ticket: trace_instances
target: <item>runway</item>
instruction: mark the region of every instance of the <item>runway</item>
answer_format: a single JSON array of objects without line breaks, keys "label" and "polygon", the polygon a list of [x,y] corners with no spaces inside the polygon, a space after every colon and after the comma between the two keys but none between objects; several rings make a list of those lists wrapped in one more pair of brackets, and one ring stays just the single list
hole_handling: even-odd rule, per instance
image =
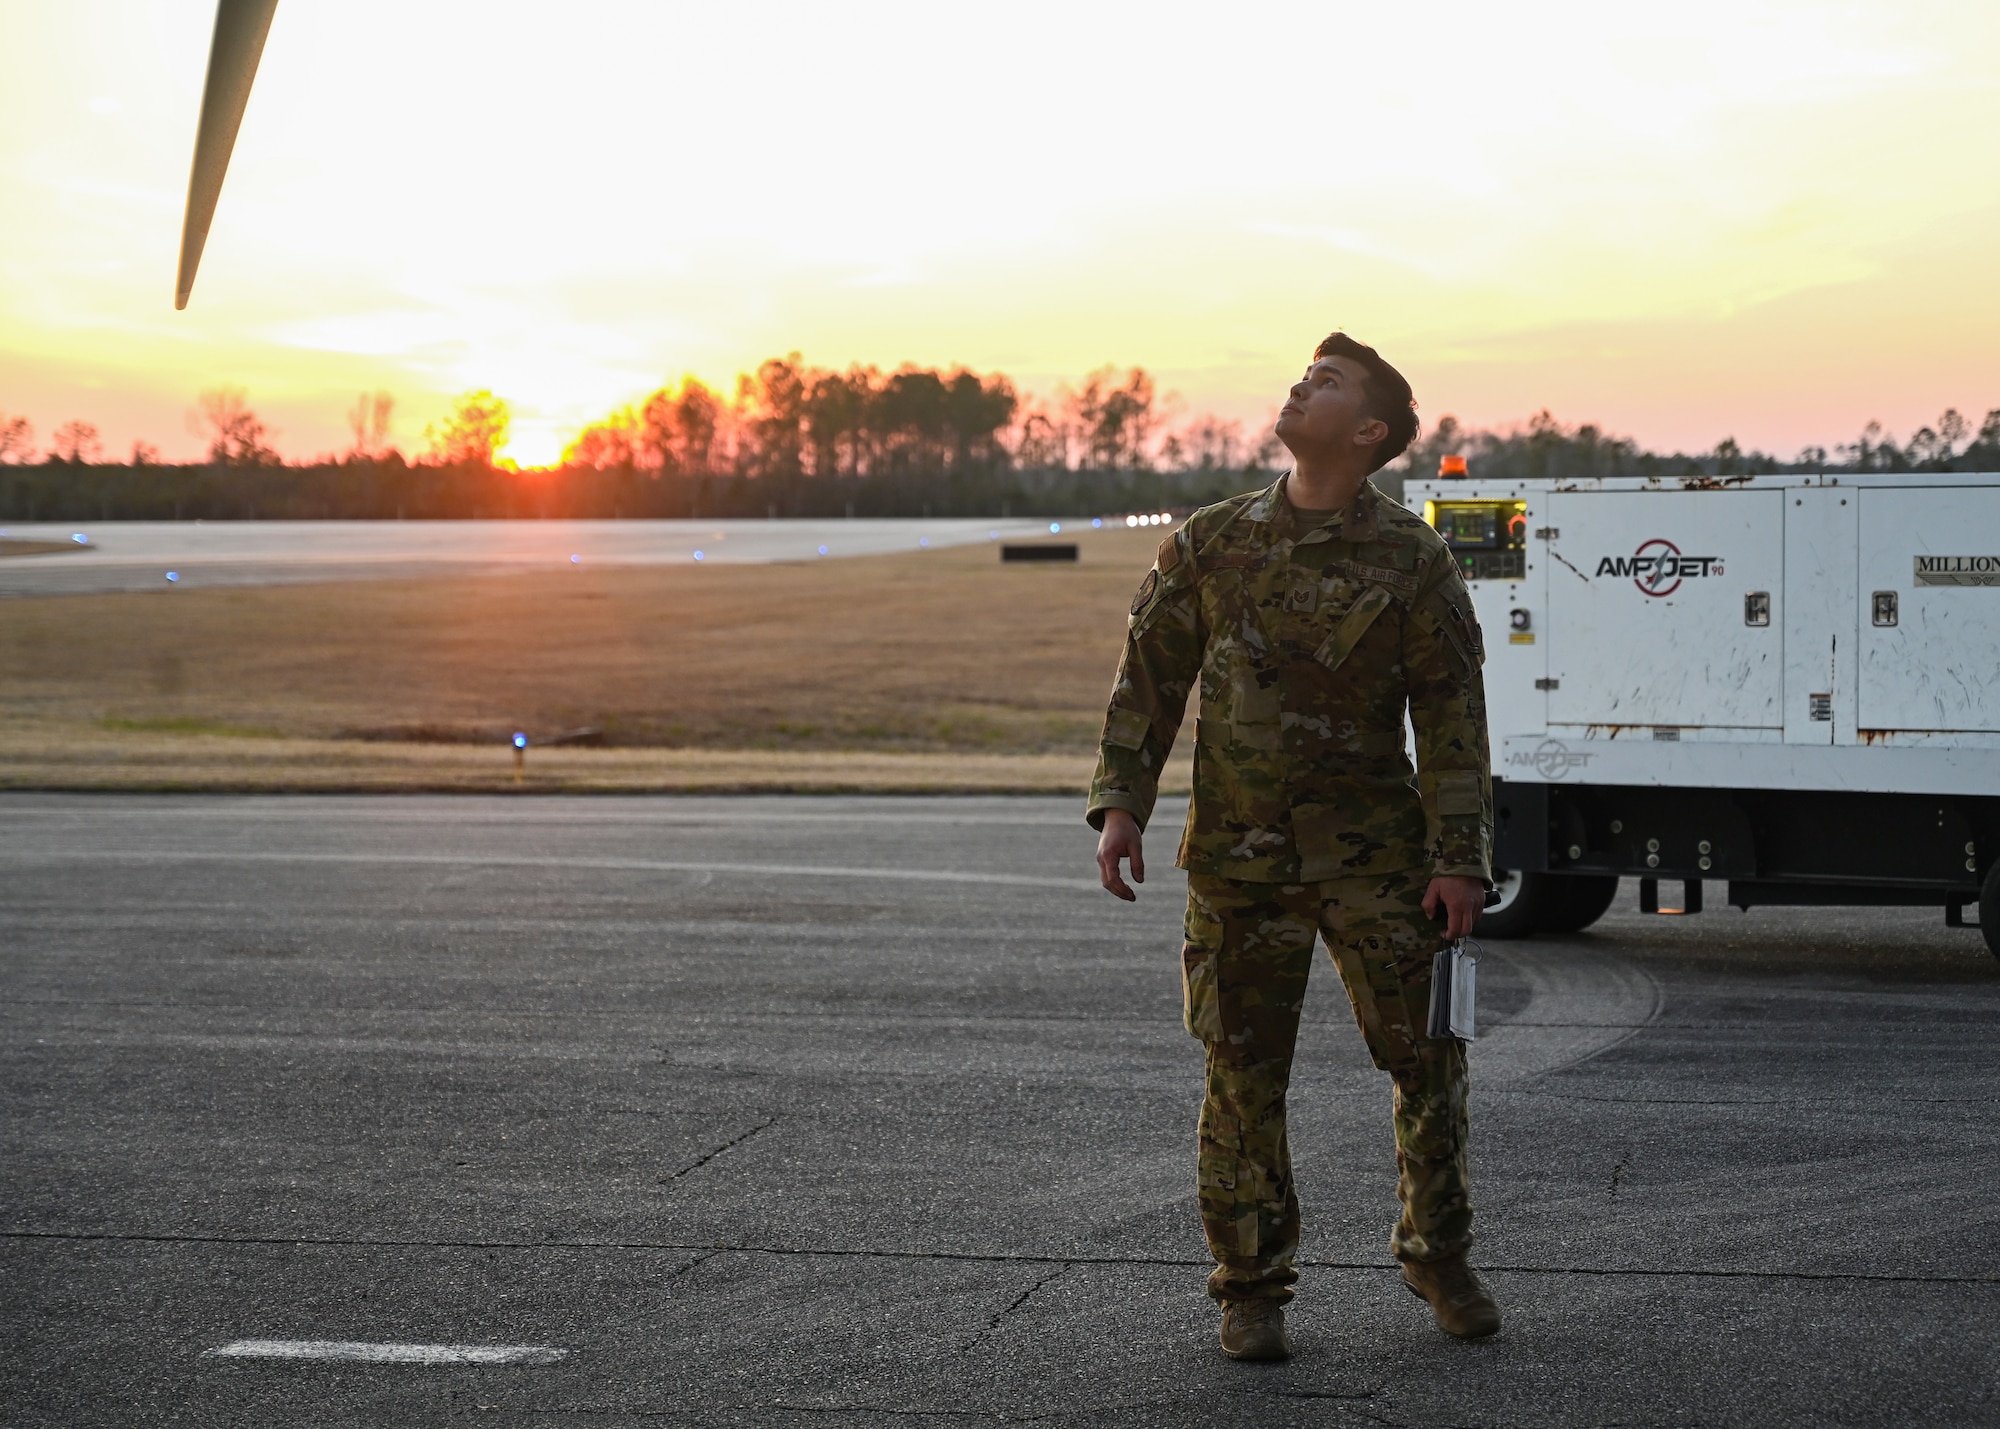
[{"label": "runway", "polygon": [[1585,936],[1490,947],[1473,1056],[1477,1251],[1509,1319],[1497,1340],[1468,1346],[1440,1336],[1387,1259],[1395,1186],[1386,1079],[1370,1065],[1329,963],[1316,969],[1291,1103],[1306,1238],[1291,1365],[1237,1366],[1217,1352],[1191,1180],[1201,1052],[1181,1029],[1172,817],[1154,825],[1154,877],[1135,908],[1095,890],[1075,800],[987,798],[181,798],[0,796],[6,1155],[0,1166],[1,1397],[8,1425],[789,1424],[1363,1425],[1984,1424],[1999,1419],[2000,1212],[1995,1209],[2000,961],[1929,910],[1760,910],[1663,919],[1621,905]]},{"label": "runway", "polygon": [[0,529],[0,539],[71,542],[76,550],[0,559],[0,597],[113,591],[508,573],[572,565],[753,564],[874,554],[1050,535],[1052,525],[1075,531],[1080,523],[1039,520],[737,520],[707,521],[622,520],[105,522],[76,525],[16,524]]}]

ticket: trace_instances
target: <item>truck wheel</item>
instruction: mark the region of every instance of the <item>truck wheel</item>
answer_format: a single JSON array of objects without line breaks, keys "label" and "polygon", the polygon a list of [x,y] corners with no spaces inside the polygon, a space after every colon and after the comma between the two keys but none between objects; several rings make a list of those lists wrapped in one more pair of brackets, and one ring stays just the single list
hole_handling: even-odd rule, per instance
[{"label": "truck wheel", "polygon": [[1530,937],[1540,930],[1548,897],[1549,875],[1496,869],[1493,873],[1494,886],[1501,896],[1501,902],[1484,910],[1475,925],[1474,934],[1478,938],[1506,939]]},{"label": "truck wheel", "polygon": [[1576,933],[1593,924],[1606,913],[1618,894],[1620,880],[1615,875],[1559,875],[1548,877],[1549,891],[1541,921],[1542,931],[1553,933]]},{"label": "truck wheel", "polygon": [[1978,906],[1982,935],[1989,949],[1996,957],[2000,957],[2000,862],[1996,862],[1988,871],[1984,880]]}]

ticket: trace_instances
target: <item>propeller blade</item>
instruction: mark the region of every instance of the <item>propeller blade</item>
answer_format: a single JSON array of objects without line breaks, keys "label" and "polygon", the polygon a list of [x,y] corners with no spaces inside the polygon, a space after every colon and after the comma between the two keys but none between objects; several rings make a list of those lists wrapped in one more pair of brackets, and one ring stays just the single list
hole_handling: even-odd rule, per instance
[{"label": "propeller blade", "polygon": [[186,307],[274,12],[278,0],[219,0],[190,182],[180,255],[175,307],[178,311]]}]

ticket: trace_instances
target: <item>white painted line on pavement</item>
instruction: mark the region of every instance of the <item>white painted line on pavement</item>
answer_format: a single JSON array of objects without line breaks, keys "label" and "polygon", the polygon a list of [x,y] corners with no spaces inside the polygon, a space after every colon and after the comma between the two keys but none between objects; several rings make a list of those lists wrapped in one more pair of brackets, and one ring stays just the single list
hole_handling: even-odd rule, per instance
[{"label": "white painted line on pavement", "polygon": [[567,1349],[542,1346],[510,1345],[487,1346],[297,1340],[244,1339],[205,1351],[202,1357],[314,1360],[433,1365],[464,1364],[495,1365],[548,1365],[567,1357]]},{"label": "white painted line on pavement", "polygon": [[550,870],[570,869],[645,872],[679,872],[914,881],[953,884],[980,884],[1100,892],[1096,880],[1055,878],[1011,874],[899,868],[650,860],[623,858],[575,858],[403,853],[374,854],[317,852],[52,849],[34,848],[6,853],[8,862],[96,862],[149,863],[218,862],[487,867]]}]

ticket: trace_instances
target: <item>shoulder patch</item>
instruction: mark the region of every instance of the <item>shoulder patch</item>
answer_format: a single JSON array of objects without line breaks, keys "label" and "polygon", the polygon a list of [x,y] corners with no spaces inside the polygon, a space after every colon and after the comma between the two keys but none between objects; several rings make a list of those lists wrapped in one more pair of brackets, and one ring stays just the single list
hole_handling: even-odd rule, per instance
[{"label": "shoulder patch", "polygon": [[1161,581],[1161,574],[1158,569],[1148,571],[1131,604],[1130,612],[1134,617],[1140,614],[1158,589]]}]

